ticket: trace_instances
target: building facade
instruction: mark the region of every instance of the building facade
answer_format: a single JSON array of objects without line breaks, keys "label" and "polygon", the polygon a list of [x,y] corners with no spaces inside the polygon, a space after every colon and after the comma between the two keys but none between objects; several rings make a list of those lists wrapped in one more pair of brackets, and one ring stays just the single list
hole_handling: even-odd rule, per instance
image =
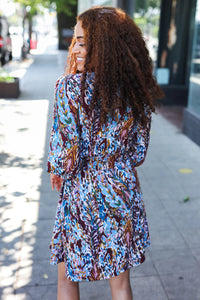
[{"label": "building facade", "polygon": [[200,145],[200,0],[197,0],[195,12],[194,33],[192,41],[192,57],[190,67],[189,90],[187,107],[185,108],[183,120],[183,132],[199,145]]},{"label": "building facade", "polygon": [[116,7],[120,7],[126,11],[135,21],[142,31],[154,63],[154,69],[155,75],[166,96],[160,101],[164,105],[178,105],[184,107],[183,128],[183,132],[191,138],[195,142],[200,145],[200,0],[157,0],[153,1],[127,0],[112,0],[108,1],[102,0],[78,0],[78,13],[96,5],[107,5]]}]

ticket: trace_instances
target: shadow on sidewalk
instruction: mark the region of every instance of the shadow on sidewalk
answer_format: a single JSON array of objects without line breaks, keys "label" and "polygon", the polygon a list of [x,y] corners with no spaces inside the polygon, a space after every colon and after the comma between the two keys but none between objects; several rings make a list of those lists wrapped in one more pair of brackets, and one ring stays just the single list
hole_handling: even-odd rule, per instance
[{"label": "shadow on sidewalk", "polygon": [[49,181],[49,177],[46,172],[46,158],[50,135],[50,129],[52,121],[52,115],[54,95],[54,88],[56,80],[63,72],[66,55],[66,51],[58,52],[58,53],[38,55],[34,57],[34,61],[29,67],[20,82],[21,90],[21,96],[17,99],[2,99],[0,103],[1,107],[1,120],[0,125],[3,132],[0,137],[3,146],[3,150],[0,154],[0,162],[2,166],[0,204],[1,220],[0,237],[1,241],[0,246],[0,299],[9,299],[32,299],[56,299],[56,268],[50,268],[49,261],[49,244],[51,237],[58,197],[59,196],[51,192]]}]

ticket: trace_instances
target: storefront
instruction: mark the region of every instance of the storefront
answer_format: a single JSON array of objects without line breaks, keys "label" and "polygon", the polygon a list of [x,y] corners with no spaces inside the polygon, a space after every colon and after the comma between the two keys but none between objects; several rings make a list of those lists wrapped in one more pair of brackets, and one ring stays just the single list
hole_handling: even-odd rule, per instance
[{"label": "storefront", "polygon": [[200,59],[200,0],[142,0],[88,0],[83,1],[79,0],[78,8],[79,13],[88,8],[95,5],[108,5],[122,8],[133,18],[142,31],[152,58],[154,65],[154,72],[158,82],[161,86],[166,96],[160,101],[164,105],[177,105],[185,108],[183,122],[183,132],[197,143],[200,144]]},{"label": "storefront", "polygon": [[163,0],[161,2],[161,10],[159,32],[159,44],[157,58],[156,74],[160,76],[158,81],[162,86],[166,96],[162,103],[168,105],[180,105],[187,106],[189,86],[189,80],[191,63],[192,53],[192,43],[194,31],[194,23],[196,0],[169,0],[171,1]]},{"label": "storefront", "polygon": [[165,94],[165,98],[160,101],[162,104],[170,106],[175,105],[185,108],[182,123],[183,132],[191,138],[195,142],[200,145],[200,0],[165,0],[143,1],[135,0],[134,19],[142,30],[145,38],[152,58],[154,63],[154,69],[155,75]]},{"label": "storefront", "polygon": [[189,81],[189,85],[188,104],[186,109],[185,109],[183,121],[183,132],[187,135],[198,144],[200,145],[200,0],[197,0],[195,20],[194,33],[192,52],[191,69]]}]

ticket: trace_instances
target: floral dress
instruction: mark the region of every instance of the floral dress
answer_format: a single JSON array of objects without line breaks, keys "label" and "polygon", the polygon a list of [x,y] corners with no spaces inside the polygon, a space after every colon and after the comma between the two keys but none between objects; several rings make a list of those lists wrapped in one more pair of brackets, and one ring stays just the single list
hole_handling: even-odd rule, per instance
[{"label": "floral dress", "polygon": [[135,168],[144,161],[149,141],[150,121],[151,117],[148,113],[149,121],[145,129],[133,120],[130,108],[125,113],[118,109],[114,120],[110,116],[106,125],[100,126],[99,113],[98,107],[92,111],[90,105],[93,89],[93,73],[87,75],[86,81],[87,87],[84,100],[80,98],[81,74],[75,74],[62,77],[56,82],[53,124],[48,159],[47,171],[59,175],[64,179],[60,194],[56,215],[52,241],[50,245],[51,253],[51,264],[65,263],[66,277],[73,281],[91,281],[111,278],[144,261],[145,248],[150,245],[147,220],[139,182]]}]

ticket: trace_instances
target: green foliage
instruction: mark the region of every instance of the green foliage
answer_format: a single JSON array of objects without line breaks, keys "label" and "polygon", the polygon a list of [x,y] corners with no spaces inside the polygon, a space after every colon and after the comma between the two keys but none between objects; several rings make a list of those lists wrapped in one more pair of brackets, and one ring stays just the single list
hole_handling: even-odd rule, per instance
[{"label": "green foliage", "polygon": [[135,6],[136,12],[138,12],[144,14],[146,13],[149,7],[153,8],[154,9],[160,7],[160,4],[161,0],[136,0]]},{"label": "green foliage", "polygon": [[15,81],[14,77],[10,76],[9,74],[5,69],[1,68],[0,69],[0,82],[3,82],[10,83]]},{"label": "green foliage", "polygon": [[151,31],[152,32],[152,36],[156,38],[158,37],[159,30],[159,26],[154,26]]},{"label": "green foliage", "polygon": [[73,14],[73,7],[77,6],[77,4],[78,0],[42,0],[44,1],[40,0],[43,2],[49,2],[50,4],[55,3],[57,8],[57,12],[62,12],[69,16],[72,16]]},{"label": "green foliage", "polygon": [[45,7],[51,8],[52,6],[56,6],[57,12],[62,12],[69,16],[72,16],[73,14],[73,7],[77,6],[77,1],[79,0],[14,0],[15,2],[20,3],[26,7],[29,7],[30,9],[29,13],[32,15],[36,14],[39,9],[39,8],[41,5]]},{"label": "green foliage", "polygon": [[42,2],[41,4],[42,0],[13,0],[17,3],[21,3],[23,6],[28,8],[27,13],[31,15],[35,15],[37,12],[40,4],[41,6]]},{"label": "green foliage", "polygon": [[157,8],[161,6],[160,5],[161,0],[148,0],[147,3],[148,1],[148,6],[153,8]]},{"label": "green foliage", "polygon": [[138,17],[134,18],[135,23],[140,27],[141,27],[147,24],[147,19],[144,17]]},{"label": "green foliage", "polygon": [[138,12],[142,10],[146,11],[147,9],[147,0],[136,0],[135,5],[135,10]]},{"label": "green foliage", "polygon": [[190,197],[188,196],[186,196],[183,201],[185,203],[189,201],[190,199]]},{"label": "green foliage", "polygon": [[136,23],[140,28],[142,30],[143,34],[151,35],[151,36],[156,38],[158,36],[159,24],[159,17],[158,11],[154,10],[160,8],[161,0],[136,0],[136,13],[134,19]]}]

